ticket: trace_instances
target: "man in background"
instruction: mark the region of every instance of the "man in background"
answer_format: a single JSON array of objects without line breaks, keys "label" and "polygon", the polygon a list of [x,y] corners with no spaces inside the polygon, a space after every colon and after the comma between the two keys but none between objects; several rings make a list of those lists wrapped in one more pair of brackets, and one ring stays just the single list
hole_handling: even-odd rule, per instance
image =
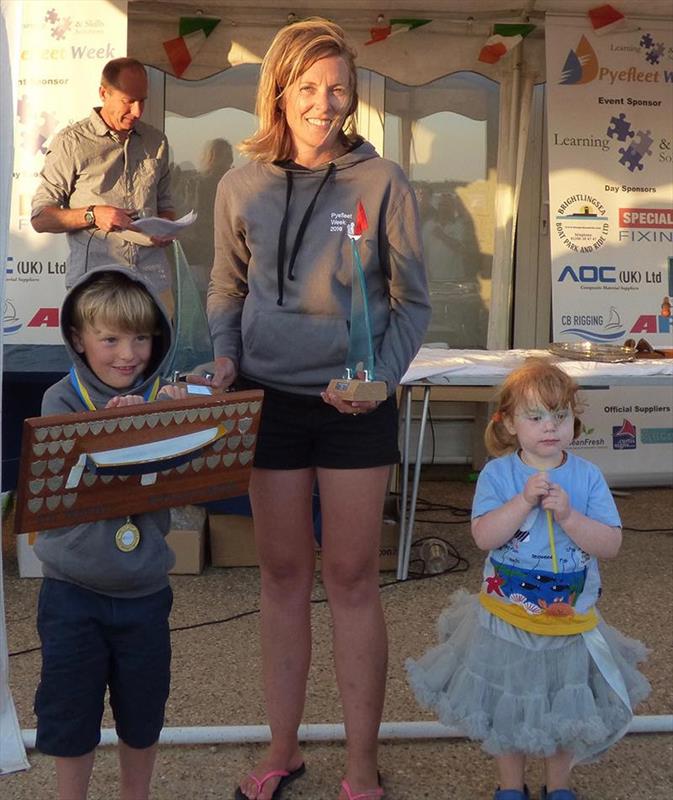
[{"label": "man in background", "polygon": [[70,250],[66,270],[66,287],[70,287],[84,273],[95,267],[113,263],[138,269],[157,291],[163,293],[170,287],[170,273],[165,255],[161,248],[170,242],[170,238],[149,237],[133,229],[133,221],[140,217],[157,216],[173,220],[175,216],[169,189],[168,143],[162,132],[140,121],[148,91],[147,73],[141,62],[131,58],[119,58],[106,63],[102,73],[99,95],[103,105],[94,108],[88,117],[67,127],[56,135],[47,153],[40,183],[32,202],[31,224],[37,232],[66,233]]}]

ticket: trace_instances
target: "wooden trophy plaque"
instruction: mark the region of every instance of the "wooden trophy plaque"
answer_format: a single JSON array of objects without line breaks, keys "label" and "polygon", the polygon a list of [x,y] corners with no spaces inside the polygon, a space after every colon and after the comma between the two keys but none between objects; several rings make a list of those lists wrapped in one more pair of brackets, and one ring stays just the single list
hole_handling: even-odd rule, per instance
[{"label": "wooden trophy plaque", "polygon": [[329,391],[340,396],[342,399],[350,402],[355,401],[375,401],[382,402],[386,400],[387,396],[387,384],[383,381],[342,378],[340,379],[332,379],[328,387]]},{"label": "wooden trophy plaque", "polygon": [[38,531],[199,502],[218,500],[247,493],[263,397],[263,391],[255,390],[186,398],[91,412],[73,413],[26,419],[24,425],[15,518],[15,533]]}]

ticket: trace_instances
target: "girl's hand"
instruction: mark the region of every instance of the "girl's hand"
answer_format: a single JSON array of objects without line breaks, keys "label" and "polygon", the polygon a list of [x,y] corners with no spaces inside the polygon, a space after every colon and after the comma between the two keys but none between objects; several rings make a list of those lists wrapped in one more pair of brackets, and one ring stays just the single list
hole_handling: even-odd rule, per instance
[{"label": "girl's hand", "polygon": [[171,400],[180,399],[188,397],[188,391],[185,383],[180,384],[168,384],[162,387],[158,393],[157,400]]},{"label": "girl's hand", "polygon": [[539,500],[547,495],[549,490],[550,486],[546,473],[539,472],[529,478],[522,492],[523,499],[532,507],[538,504]]},{"label": "girl's hand", "polygon": [[569,517],[572,510],[567,493],[557,484],[551,484],[548,493],[542,500],[542,508],[553,512],[556,521],[560,524],[565,521]]},{"label": "girl's hand", "polygon": [[127,395],[123,396],[115,396],[108,401],[105,408],[118,408],[135,405],[143,404],[146,402],[143,396],[137,395]]}]

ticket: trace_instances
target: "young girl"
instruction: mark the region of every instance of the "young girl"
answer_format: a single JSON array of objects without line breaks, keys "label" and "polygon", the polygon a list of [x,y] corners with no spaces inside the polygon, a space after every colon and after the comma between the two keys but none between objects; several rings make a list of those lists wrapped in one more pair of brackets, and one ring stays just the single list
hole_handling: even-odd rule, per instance
[{"label": "young girl", "polygon": [[496,758],[500,783],[493,800],[525,800],[530,796],[523,780],[527,756],[544,756],[546,781],[540,800],[577,800],[569,785],[572,764],[595,756],[623,736],[632,718],[632,708],[649,694],[650,686],[634,665],[645,658],[645,647],[605,624],[594,607],[601,591],[597,559],[615,557],[621,545],[621,524],[614,502],[599,468],[566,450],[579,431],[577,385],[560,369],[544,359],[531,359],[507,377],[500,391],[498,408],[485,431],[486,448],[496,457],[480,473],[473,506],[472,533],[477,546],[488,552],[479,596],[457,592],[439,621],[440,643],[417,662],[407,660],[410,683],[421,705],[435,709],[444,724],[456,726]]}]

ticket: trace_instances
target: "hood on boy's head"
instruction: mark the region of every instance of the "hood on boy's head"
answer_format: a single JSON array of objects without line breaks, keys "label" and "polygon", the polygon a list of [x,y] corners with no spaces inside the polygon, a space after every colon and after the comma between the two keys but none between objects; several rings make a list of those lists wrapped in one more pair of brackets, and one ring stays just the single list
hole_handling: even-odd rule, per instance
[{"label": "hood on boy's head", "polygon": [[114,264],[97,267],[83,274],[68,291],[63,301],[60,318],[61,334],[70,358],[76,364],[83,362],[81,356],[74,350],[71,335],[71,330],[73,326],[73,312],[74,300],[84,287],[100,278],[101,274],[110,273],[118,273],[130,281],[143,287],[152,298],[158,310],[158,330],[153,339],[152,357],[148,366],[148,375],[160,372],[160,368],[170,352],[173,339],[173,331],[169,316],[157,293],[152,287],[150,283],[141,276],[135,268],[124,267]]}]

